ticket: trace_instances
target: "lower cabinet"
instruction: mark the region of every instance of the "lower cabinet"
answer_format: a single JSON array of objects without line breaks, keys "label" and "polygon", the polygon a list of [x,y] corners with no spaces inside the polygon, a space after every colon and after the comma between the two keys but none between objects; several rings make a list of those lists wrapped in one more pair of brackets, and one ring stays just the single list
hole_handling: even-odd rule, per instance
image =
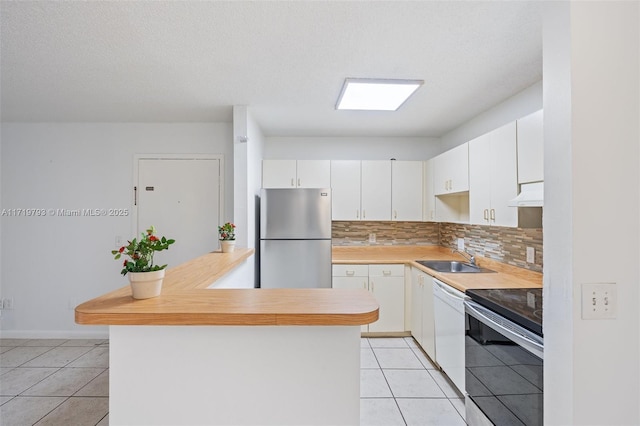
[{"label": "lower cabinet", "polygon": [[411,333],[414,338],[432,360],[436,360],[435,331],[433,289],[433,278],[429,275],[416,268],[412,268],[411,285]]},{"label": "lower cabinet", "polygon": [[365,288],[372,292],[379,304],[379,319],[375,322],[361,328],[363,332],[404,332],[405,301],[404,264],[377,264],[375,265],[333,265],[332,288]]}]

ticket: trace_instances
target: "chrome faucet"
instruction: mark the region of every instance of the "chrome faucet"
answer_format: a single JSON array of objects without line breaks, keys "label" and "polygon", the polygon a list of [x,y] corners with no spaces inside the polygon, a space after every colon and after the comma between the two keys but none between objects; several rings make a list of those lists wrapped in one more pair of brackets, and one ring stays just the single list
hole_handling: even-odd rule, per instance
[{"label": "chrome faucet", "polygon": [[452,249],[452,253],[456,253],[456,252],[460,254],[468,260],[471,265],[476,266],[477,266],[475,260],[475,256],[472,255],[463,250]]}]

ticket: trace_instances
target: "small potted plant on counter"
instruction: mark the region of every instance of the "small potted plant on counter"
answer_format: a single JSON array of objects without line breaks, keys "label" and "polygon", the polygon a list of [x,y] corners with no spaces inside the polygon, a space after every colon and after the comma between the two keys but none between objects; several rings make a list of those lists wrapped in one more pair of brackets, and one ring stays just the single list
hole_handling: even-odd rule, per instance
[{"label": "small potted plant on counter", "polygon": [[161,292],[162,283],[167,265],[154,265],[153,260],[154,253],[158,251],[167,250],[171,244],[175,243],[175,240],[163,237],[158,238],[155,234],[155,227],[152,225],[145,233],[141,233],[140,239],[135,238],[119,249],[111,251],[116,261],[124,255],[128,257],[123,263],[122,275],[129,275],[129,279],[132,290],[132,296],[136,299],[144,299],[159,296]]},{"label": "small potted plant on counter", "polygon": [[223,225],[218,227],[219,239],[222,252],[224,253],[233,252],[235,245],[235,226],[232,222],[228,222]]}]

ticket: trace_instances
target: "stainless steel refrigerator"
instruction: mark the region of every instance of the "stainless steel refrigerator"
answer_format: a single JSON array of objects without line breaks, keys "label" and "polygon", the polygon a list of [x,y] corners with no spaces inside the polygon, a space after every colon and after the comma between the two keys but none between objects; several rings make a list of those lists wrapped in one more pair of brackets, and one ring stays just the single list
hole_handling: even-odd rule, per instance
[{"label": "stainless steel refrigerator", "polygon": [[260,203],[260,287],[265,288],[331,288],[331,189],[262,189]]}]

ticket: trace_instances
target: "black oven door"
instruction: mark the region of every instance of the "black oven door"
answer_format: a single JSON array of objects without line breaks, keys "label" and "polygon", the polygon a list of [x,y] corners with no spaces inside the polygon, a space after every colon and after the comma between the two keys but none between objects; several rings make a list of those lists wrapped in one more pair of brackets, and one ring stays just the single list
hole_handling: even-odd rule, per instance
[{"label": "black oven door", "polygon": [[465,365],[467,420],[469,425],[493,424],[498,425],[543,425],[543,338],[486,308],[472,301],[465,301],[465,310],[468,327],[465,338]]}]

